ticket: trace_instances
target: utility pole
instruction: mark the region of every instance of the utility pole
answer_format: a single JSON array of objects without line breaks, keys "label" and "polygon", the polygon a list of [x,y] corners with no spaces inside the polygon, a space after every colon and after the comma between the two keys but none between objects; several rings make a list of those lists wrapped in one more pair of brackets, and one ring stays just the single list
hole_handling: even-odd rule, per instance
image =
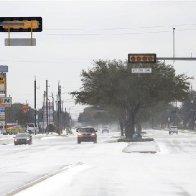
[{"label": "utility pole", "polygon": [[[34,123],[36,128],[37,126],[37,121],[36,123],[37,118],[36,120],[37,115],[36,106],[36,78],[35,76],[34,85]],[[36,134],[36,132],[37,128],[35,131],[35,136]]]},{"label": "utility pole", "polygon": [[[5,97],[7,97],[7,78],[6,73],[2,75],[5,77]],[[7,108],[5,108],[5,123],[4,127],[7,133],[7,119],[8,121],[7,116]]]},{"label": "utility pole", "polygon": [[48,126],[48,80],[46,80],[46,129]]},{"label": "utility pole", "polygon": [[46,94],[44,90],[43,103],[43,130],[42,128],[43,132],[41,133],[45,132],[45,124],[46,110],[46,103],[45,102],[46,98],[45,100],[46,95],[45,97]]},{"label": "utility pole", "polygon": [[53,113],[52,119],[53,117],[53,125],[54,123],[54,99],[53,92],[51,96],[52,96],[52,113],[53,111],[52,115]]},{"label": "utility pole", "polygon": [[[175,28],[173,28],[173,58],[175,58]],[[175,60],[174,59],[174,61],[175,61]]]},{"label": "utility pole", "polygon": [[58,105],[57,110],[57,122],[58,134],[60,135],[62,130],[61,129],[61,84],[60,86],[58,82],[58,88],[57,103],[57,107]]}]

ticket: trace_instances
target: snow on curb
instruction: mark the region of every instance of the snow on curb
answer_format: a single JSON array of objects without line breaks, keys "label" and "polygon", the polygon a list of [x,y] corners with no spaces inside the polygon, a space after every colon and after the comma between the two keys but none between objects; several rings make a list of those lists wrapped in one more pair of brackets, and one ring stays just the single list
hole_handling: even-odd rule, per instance
[{"label": "snow on curb", "polygon": [[41,140],[47,140],[60,138],[60,136],[45,136],[40,139]]},{"label": "snow on curb", "polygon": [[53,134],[43,134],[39,135],[35,135],[32,137],[37,138],[41,140],[45,140],[56,139],[67,137],[69,137],[67,135],[63,135]]},{"label": "snow on curb", "polygon": [[75,176],[79,173],[87,169],[88,169],[92,168],[88,165],[81,163],[76,163],[78,164],[67,166],[65,167],[56,172],[52,173],[51,175],[47,175],[40,179],[34,182],[29,184],[25,187],[20,188],[19,190],[14,193],[8,195],[21,196],[31,196],[40,195],[45,196],[54,195],[58,195],[59,190],[63,190],[63,187],[70,184]]},{"label": "snow on curb", "polygon": [[148,142],[133,142],[129,143],[129,145],[122,150],[122,152],[127,153],[155,153],[160,152],[160,150],[158,145],[155,141],[152,141]]},{"label": "snow on curb", "polygon": [[5,145],[9,144],[13,142],[13,136],[0,136],[0,145]]}]

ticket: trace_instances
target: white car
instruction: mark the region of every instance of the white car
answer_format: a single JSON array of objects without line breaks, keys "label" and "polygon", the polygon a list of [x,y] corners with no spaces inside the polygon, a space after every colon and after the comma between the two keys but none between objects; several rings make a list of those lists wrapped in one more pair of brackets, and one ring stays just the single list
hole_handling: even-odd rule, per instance
[{"label": "white car", "polygon": [[175,133],[178,134],[178,130],[177,126],[170,126],[169,130],[169,134]]},{"label": "white car", "polygon": [[38,133],[38,129],[35,125],[34,123],[27,123],[27,131],[29,134],[33,134]]}]

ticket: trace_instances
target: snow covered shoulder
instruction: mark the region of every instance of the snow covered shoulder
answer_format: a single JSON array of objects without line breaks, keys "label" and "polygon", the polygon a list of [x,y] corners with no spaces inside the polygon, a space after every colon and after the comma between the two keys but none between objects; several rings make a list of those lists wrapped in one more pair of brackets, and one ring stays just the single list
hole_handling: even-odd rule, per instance
[{"label": "snow covered shoulder", "polygon": [[154,141],[150,141],[146,142],[133,142],[129,143],[127,147],[125,147],[122,151],[125,153],[136,153],[134,152],[143,153],[156,153],[160,151],[158,144]]}]

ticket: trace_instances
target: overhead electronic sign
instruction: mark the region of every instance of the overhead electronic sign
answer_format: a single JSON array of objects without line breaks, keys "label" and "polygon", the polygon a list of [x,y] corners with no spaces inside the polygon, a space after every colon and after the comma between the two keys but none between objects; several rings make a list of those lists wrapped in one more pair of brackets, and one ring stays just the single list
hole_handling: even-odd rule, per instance
[{"label": "overhead electronic sign", "polygon": [[136,54],[132,53],[134,54],[128,54],[128,63],[156,63],[156,54],[148,54],[150,53],[144,54],[146,53],[142,54]]},{"label": "overhead electronic sign", "polygon": [[41,32],[42,30],[42,17],[0,17],[0,32],[34,32]]}]

